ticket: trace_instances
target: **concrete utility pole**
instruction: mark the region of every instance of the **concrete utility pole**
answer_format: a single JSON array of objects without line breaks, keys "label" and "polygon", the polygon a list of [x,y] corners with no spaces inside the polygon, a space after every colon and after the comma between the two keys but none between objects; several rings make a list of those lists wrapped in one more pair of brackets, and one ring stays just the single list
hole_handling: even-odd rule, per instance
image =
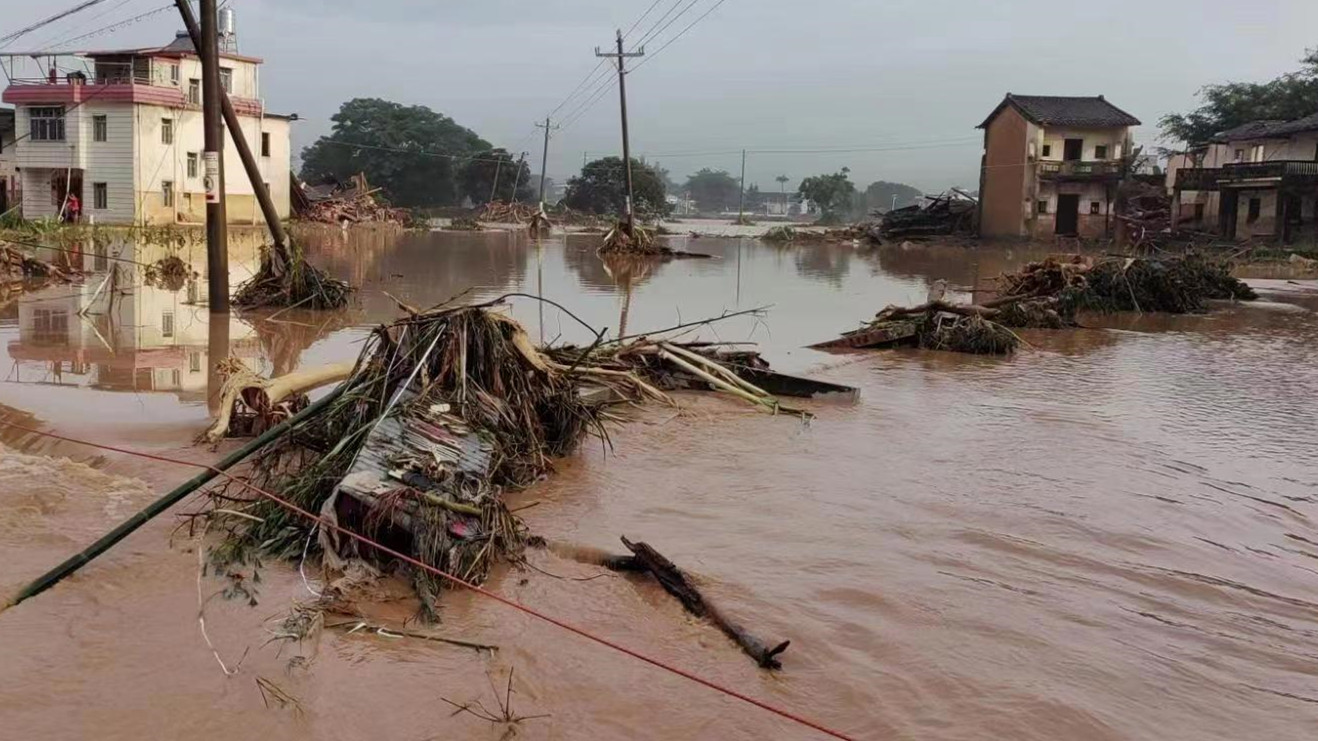
[{"label": "concrete utility pole", "polygon": [[496,170],[490,197],[488,202],[493,203],[495,199],[503,157],[496,155]]},{"label": "concrete utility pole", "polygon": [[739,213],[738,222],[743,221],[745,217],[745,177],[746,155],[746,150],[742,149],[740,181],[740,194]]},{"label": "concrete utility pole", "polygon": [[[543,126],[539,123],[534,123],[537,128],[544,128],[545,132],[544,137],[544,143],[542,153],[542,170],[540,175],[539,196],[539,201],[542,211],[545,201],[545,190],[547,163],[547,157],[550,134],[551,130],[555,130],[560,127],[554,126],[551,127],[551,119],[547,116]],[[583,157],[583,168],[585,163]]]},{"label": "concrete utility pole", "polygon": [[204,161],[205,165],[204,180],[206,195],[209,308],[211,312],[228,313],[230,308],[227,243],[227,223],[223,161],[224,130],[221,108],[222,91],[219,64],[217,0],[200,0],[201,25],[201,45],[197,50],[202,60],[203,76]]},{"label": "concrete utility pole", "polygon": [[[288,244],[288,240],[270,194],[265,186],[262,173],[242,130],[241,123],[227,93],[221,89],[221,101],[224,120],[260,205],[277,252],[283,252]],[[190,0],[176,0],[176,4],[181,14],[184,25],[189,34],[195,49],[200,50],[202,46],[202,36],[199,25],[192,11]]]},{"label": "concrete utility pole", "polygon": [[625,230],[629,237],[634,235],[633,183],[630,152],[625,81],[625,59],[644,56],[644,46],[633,52],[624,52],[622,31],[618,28],[616,39],[617,53],[601,53],[597,46],[596,56],[616,59],[617,63],[620,99],[624,168],[626,181],[625,220]]},{"label": "concrete utility pole", "polygon": [[516,172],[514,184],[511,195],[510,202],[517,203],[517,190],[520,185],[520,177],[521,173],[527,153],[523,152],[519,154],[519,159],[516,166]]}]

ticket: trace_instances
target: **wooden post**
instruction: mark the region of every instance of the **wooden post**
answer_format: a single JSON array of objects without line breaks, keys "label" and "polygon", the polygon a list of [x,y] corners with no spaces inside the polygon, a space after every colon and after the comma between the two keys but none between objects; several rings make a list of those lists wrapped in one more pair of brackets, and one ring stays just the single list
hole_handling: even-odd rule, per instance
[{"label": "wooden post", "polygon": [[739,187],[740,191],[739,212],[738,223],[745,221],[745,181],[746,152],[743,148],[741,162],[740,183]]}]

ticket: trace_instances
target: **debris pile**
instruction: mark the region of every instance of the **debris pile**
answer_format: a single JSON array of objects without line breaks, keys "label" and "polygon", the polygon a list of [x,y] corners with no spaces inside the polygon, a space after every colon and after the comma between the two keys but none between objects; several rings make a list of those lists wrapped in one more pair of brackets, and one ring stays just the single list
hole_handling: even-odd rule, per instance
[{"label": "debris pile", "polygon": [[974,232],[976,224],[978,199],[962,190],[954,188],[936,196],[924,196],[924,203],[893,210],[884,214],[878,231],[884,240],[891,239]]},{"label": "debris pile", "polygon": [[1258,297],[1250,287],[1230,274],[1230,265],[1193,254],[1172,258],[1105,258],[1097,260],[1080,255],[1053,257],[1026,265],[1022,270],[999,278],[999,297],[982,305],[952,304],[932,293],[929,302],[915,307],[887,307],[865,326],[813,347],[820,349],[914,347],[983,354],[1010,354],[1021,342],[1010,328],[1060,329],[1078,326],[1076,318],[1079,311],[1110,312],[1131,311],[1185,314],[1205,311],[1208,299],[1252,300]]},{"label": "debris pile", "polygon": [[1125,244],[1138,248],[1164,241],[1171,233],[1171,202],[1165,189],[1136,181],[1123,183],[1117,197],[1117,217]]},{"label": "debris pile", "polygon": [[479,221],[506,224],[520,224],[530,222],[539,212],[539,206],[515,202],[511,203],[496,200],[488,203],[478,211],[475,218]]},{"label": "debris pile", "polygon": [[147,285],[168,291],[175,292],[182,290],[189,280],[193,280],[200,276],[188,264],[176,255],[170,255],[146,266],[143,270],[143,280]]},{"label": "debris pile", "polygon": [[0,245],[0,278],[6,282],[19,281],[26,279],[47,279],[59,281],[70,281],[79,273],[75,271],[26,255],[15,247],[8,245]]},{"label": "debris pile", "polygon": [[629,229],[626,223],[619,221],[606,234],[598,251],[599,255],[617,254],[670,256],[674,254],[673,250],[656,242],[651,233],[639,226],[634,226]]},{"label": "debris pile", "polygon": [[799,229],[789,225],[775,226],[766,231],[761,239],[770,243],[785,244],[791,243],[856,242],[866,242],[878,245],[882,242],[880,224],[873,222],[863,222],[844,227],[820,231]]},{"label": "debris pile", "polygon": [[311,309],[337,309],[346,306],[352,290],[348,283],[334,278],[307,262],[299,249],[275,246],[264,250],[258,272],[250,279],[239,286],[232,299],[234,306],[249,308],[268,306],[289,307],[301,307]]},{"label": "debris pile", "polygon": [[445,228],[451,231],[484,231],[484,227],[475,217],[467,216],[462,216],[451,219],[449,225]]},{"label": "debris pile", "polygon": [[364,174],[359,173],[346,183],[332,182],[315,186],[308,186],[293,178],[293,210],[296,217],[303,220],[325,223],[348,224],[363,222],[390,223],[406,225],[413,223],[414,215],[407,209],[390,207],[382,201],[379,188],[370,188]]}]

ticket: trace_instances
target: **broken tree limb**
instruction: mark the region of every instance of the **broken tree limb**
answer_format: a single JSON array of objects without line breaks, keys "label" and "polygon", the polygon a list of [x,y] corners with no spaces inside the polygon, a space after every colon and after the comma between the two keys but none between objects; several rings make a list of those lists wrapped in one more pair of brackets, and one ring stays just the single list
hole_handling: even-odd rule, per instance
[{"label": "broken tree limb", "polygon": [[696,616],[708,619],[733,640],[764,669],[781,669],[781,664],[776,657],[788,648],[790,641],[784,641],[771,648],[737,624],[730,621],[692,585],[683,572],[670,561],[644,542],[633,543],[623,536],[621,541],[634,555],[635,563],[627,566],[640,565],[657,579],[666,591],[678,599],[689,612]]},{"label": "broken tree limb", "polygon": [[266,379],[258,376],[239,363],[238,368],[226,382],[221,392],[220,411],[215,422],[202,436],[203,441],[213,444],[225,438],[230,428],[235,404],[240,401],[259,414],[267,413],[284,400],[331,383],[337,383],[347,378],[354,370],[354,363],[340,363],[299,371],[272,379]]}]

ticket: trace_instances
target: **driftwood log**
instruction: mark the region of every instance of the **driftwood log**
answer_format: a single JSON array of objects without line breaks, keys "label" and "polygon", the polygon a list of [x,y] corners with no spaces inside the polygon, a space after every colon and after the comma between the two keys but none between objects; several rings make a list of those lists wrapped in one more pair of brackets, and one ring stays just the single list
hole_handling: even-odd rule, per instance
[{"label": "driftwood log", "polygon": [[655,577],[666,591],[678,599],[689,612],[696,616],[708,619],[732,639],[764,669],[781,669],[781,664],[776,657],[788,648],[790,641],[784,641],[771,648],[737,624],[728,619],[692,585],[684,573],[670,561],[644,542],[631,542],[625,536],[620,540],[633,553],[631,557],[609,557],[602,562],[605,567],[618,571],[647,571]]}]

